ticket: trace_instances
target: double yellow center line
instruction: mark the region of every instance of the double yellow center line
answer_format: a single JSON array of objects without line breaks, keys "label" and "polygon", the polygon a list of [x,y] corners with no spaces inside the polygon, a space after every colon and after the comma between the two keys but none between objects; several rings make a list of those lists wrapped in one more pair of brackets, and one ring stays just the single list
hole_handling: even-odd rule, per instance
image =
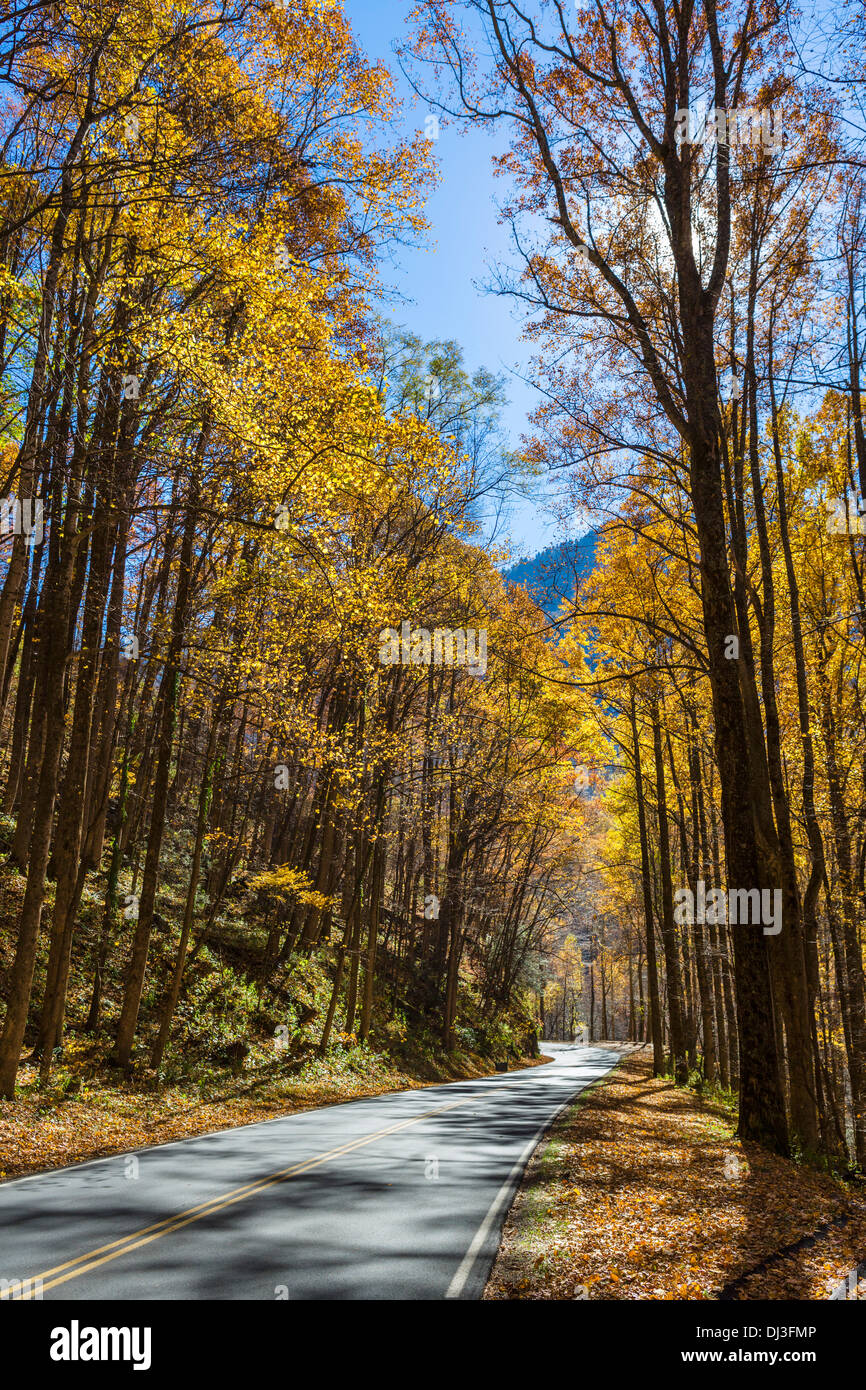
[{"label": "double yellow center line", "polygon": [[[384,1137],[417,1124],[433,1115],[479,1101],[477,1095],[435,1107],[418,1115],[359,1138],[291,1166],[155,1223],[34,1276],[28,1281],[20,1281],[19,1288],[37,1289],[43,1292],[85,1274],[107,1263],[254,1195],[271,1186],[308,1171]],[[0,1299],[12,1297],[12,1289],[0,1292]],[[36,1293],[29,1292],[19,1297],[34,1298]]]}]

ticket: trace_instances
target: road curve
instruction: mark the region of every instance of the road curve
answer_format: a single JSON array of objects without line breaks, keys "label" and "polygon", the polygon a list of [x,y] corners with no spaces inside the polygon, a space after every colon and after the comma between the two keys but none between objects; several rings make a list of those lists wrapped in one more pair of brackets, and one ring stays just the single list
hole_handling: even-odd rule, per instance
[{"label": "road curve", "polygon": [[[557,1113],[574,1095],[608,1071],[623,1056],[620,1050],[544,1043],[552,1063],[511,1073],[397,1093],[312,1110],[13,1181],[0,1186],[0,1278],[7,1295],[60,1300],[472,1299],[480,1297],[499,1243],[502,1222],[530,1152]],[[10,1281],[38,1280],[19,1287]]]}]

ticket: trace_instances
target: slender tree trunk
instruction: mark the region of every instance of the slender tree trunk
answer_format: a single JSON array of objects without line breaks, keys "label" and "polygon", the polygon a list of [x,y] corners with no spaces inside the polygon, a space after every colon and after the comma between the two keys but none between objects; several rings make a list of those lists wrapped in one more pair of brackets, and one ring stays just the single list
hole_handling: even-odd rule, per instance
[{"label": "slender tree trunk", "polygon": [[668,1011],[671,1039],[672,1058],[675,1078],[679,1085],[688,1082],[688,1068],[683,1013],[682,975],[673,914],[673,900],[665,780],[659,713],[657,706],[653,713],[653,727],[659,838],[659,850],[662,896],[662,911],[661,918],[668,991]]},{"label": "slender tree trunk", "polygon": [[650,1004],[650,1026],[653,1048],[653,1070],[655,1077],[664,1074],[664,1047],[655,938],[655,931],[652,901],[650,863],[639,741],[637,729],[634,697],[632,693],[630,710],[634,755],[636,792],[642,865],[642,876],[647,954],[647,979]]}]

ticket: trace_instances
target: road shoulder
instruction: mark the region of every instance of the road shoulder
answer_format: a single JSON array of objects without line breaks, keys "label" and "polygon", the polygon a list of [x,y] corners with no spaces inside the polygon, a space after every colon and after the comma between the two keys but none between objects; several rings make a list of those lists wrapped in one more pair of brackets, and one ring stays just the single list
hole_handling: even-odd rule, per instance
[{"label": "road shoulder", "polygon": [[[841,1182],[733,1139],[735,1121],[730,1107],[651,1076],[651,1053],[646,1050],[624,1057],[616,1069],[586,1091],[563,1112],[528,1164],[518,1195],[506,1219],[500,1249],[484,1294],[484,1299],[713,1300],[733,1281],[745,1275],[732,1296],[738,1299],[825,1299],[866,1253],[866,1200]],[[778,1252],[824,1228],[815,1242],[779,1258]]]}]

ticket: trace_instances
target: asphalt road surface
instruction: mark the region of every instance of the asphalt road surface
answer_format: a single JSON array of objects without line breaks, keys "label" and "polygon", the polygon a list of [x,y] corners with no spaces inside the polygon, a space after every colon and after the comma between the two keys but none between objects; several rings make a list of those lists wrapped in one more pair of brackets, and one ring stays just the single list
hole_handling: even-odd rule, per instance
[{"label": "asphalt road surface", "polygon": [[41,1278],[41,1298],[54,1300],[199,1299],[479,1299],[498,1248],[502,1222],[531,1151],[562,1106],[619,1061],[621,1049],[543,1044],[553,1062],[535,1068],[334,1105],[0,1184],[0,1281],[0,1298],[34,1297]]}]

